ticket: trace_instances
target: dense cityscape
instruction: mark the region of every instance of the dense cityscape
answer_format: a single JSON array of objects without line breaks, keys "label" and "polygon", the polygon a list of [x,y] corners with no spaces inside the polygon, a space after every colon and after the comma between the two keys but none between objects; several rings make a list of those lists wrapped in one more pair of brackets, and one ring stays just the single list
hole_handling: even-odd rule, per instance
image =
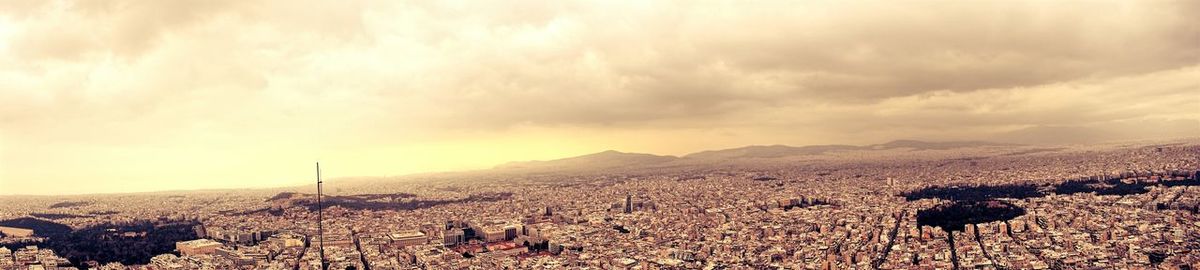
[{"label": "dense cityscape", "polygon": [[[899,142],[868,147],[768,147],[752,147],[676,157],[610,151],[576,158],[504,166],[489,170],[393,178],[327,179],[319,207],[315,185],[292,188],[63,196],[0,196],[0,269],[322,269],[322,252],[329,269],[1079,269],[1198,269],[1200,263],[1200,180],[1200,142],[1188,140],[1062,147],[1040,147],[1002,144]],[[318,208],[323,220],[318,229]]]},{"label": "dense cityscape", "polygon": [[1200,270],[1200,0],[980,0],[831,1],[459,0],[412,1],[330,0],[0,0],[0,270],[481,270],[506,269],[655,270],[865,269],[874,270]]}]

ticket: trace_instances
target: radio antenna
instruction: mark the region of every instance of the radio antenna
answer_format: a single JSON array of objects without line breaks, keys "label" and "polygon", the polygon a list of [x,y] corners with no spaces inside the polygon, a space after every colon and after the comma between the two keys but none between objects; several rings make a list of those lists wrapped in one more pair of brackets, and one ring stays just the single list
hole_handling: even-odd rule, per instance
[{"label": "radio antenna", "polygon": [[323,270],[328,270],[328,264],[325,256],[323,242],[323,216],[322,193],[322,187],[321,172],[319,162],[316,162],[317,182],[318,195],[317,199],[318,213],[318,239],[319,243],[320,255],[321,266]]}]

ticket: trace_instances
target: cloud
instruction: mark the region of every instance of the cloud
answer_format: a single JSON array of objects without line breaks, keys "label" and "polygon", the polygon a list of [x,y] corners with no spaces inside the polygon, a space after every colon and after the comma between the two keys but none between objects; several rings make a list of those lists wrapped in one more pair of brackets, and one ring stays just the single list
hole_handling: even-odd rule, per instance
[{"label": "cloud", "polygon": [[1027,88],[1143,74],[1187,67],[1200,61],[1200,50],[1195,45],[1196,23],[1188,19],[1196,10],[1165,5],[1152,7],[1103,2],[1086,9],[1053,4],[1019,2],[940,6],[873,3],[869,5],[819,3],[791,9],[774,6],[689,6],[655,7],[666,14],[628,13],[625,6],[566,11],[541,21],[481,26],[462,31],[467,34],[439,40],[440,47],[454,53],[446,71],[434,103],[450,108],[445,122],[504,126],[519,123],[580,125],[641,124],[727,115],[764,106],[801,107],[816,104],[865,104],[932,93]]},{"label": "cloud", "polygon": [[[413,145],[489,145],[489,138],[503,137],[513,159],[524,159],[517,145],[533,147],[551,140],[563,149],[622,148],[627,151],[684,153],[688,151],[749,144],[872,143],[898,138],[984,139],[1028,128],[1078,126],[1101,129],[1143,122],[1191,123],[1200,117],[1195,110],[1173,109],[1199,103],[1200,51],[1200,7],[1191,1],[1057,3],[1036,1],[989,1],[968,3],[823,1],[793,2],[442,1],[432,2],[310,1],[218,1],[5,1],[0,4],[0,131],[7,165],[31,149],[48,149],[43,160],[89,148],[76,163],[120,155],[126,147],[146,156],[185,154],[212,158],[223,156],[215,147],[269,151],[350,156],[344,149],[438,149]],[[8,167],[4,177],[38,177],[37,171]],[[468,167],[494,161],[504,155],[489,153],[487,160],[472,161]],[[357,171],[366,174],[391,171],[381,165]],[[372,150],[380,158],[363,164],[384,164],[386,153]],[[437,162],[468,162],[446,158]]]},{"label": "cloud", "polygon": [[[458,126],[500,127],[523,123],[589,125],[709,117],[761,106],[805,106],[811,103],[866,103],[941,91],[961,92],[1046,85],[1093,78],[1118,77],[1179,68],[1200,62],[1200,48],[1193,46],[1199,31],[1192,17],[1198,11],[1165,3],[1098,2],[1085,8],[1069,4],[1030,2],[999,2],[950,4],[898,3],[745,3],[739,4],[574,2],[545,5],[526,3],[401,3],[391,6],[352,2],[326,6],[318,3],[219,1],[146,3],[135,1],[33,3],[7,16],[19,29],[8,41],[13,72],[40,78],[28,88],[47,88],[62,80],[98,83],[97,72],[109,66],[120,71],[147,68],[131,85],[68,85],[63,88],[116,88],[117,95],[174,96],[213,84],[249,79],[248,93],[271,88],[266,82],[302,81],[314,85],[289,87],[348,91],[363,98],[386,100],[374,106],[417,108],[429,122]],[[77,73],[51,77],[55,71],[72,70]]]}]

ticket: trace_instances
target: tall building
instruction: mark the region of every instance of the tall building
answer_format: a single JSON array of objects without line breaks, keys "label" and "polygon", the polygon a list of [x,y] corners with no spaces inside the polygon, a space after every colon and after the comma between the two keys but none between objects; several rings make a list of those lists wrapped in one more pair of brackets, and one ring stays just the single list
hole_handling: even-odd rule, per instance
[{"label": "tall building", "polygon": [[407,231],[399,233],[394,233],[389,235],[392,242],[400,246],[411,246],[424,244],[428,239],[424,233],[419,231]]},{"label": "tall building", "polygon": [[625,200],[624,211],[624,213],[631,213],[632,211],[632,196],[627,194],[627,196]]},{"label": "tall building", "polygon": [[489,225],[481,228],[482,235],[485,242],[491,243],[503,241],[506,239],[506,232],[504,228],[500,226],[494,225]]},{"label": "tall building", "polygon": [[462,243],[466,242],[465,234],[463,230],[459,228],[451,228],[444,232],[444,237],[443,244],[447,246],[453,246]]},{"label": "tall building", "polygon": [[199,239],[197,240],[185,241],[176,243],[176,249],[181,255],[185,256],[194,255],[213,254],[217,249],[222,247],[223,245],[215,241],[208,239]]}]

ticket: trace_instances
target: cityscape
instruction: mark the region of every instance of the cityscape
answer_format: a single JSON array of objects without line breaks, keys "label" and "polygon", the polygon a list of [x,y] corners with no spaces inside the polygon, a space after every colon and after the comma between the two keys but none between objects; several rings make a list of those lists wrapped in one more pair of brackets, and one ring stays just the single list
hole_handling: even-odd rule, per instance
[{"label": "cityscape", "polygon": [[801,269],[935,270],[1200,269],[1200,13],[1200,1],[1036,0],[789,1],[469,0],[407,1],[341,0],[0,0],[0,270],[442,270],[541,269],[622,270],[691,269],[718,270]]},{"label": "cityscape", "polygon": [[[1075,269],[1093,267],[1112,269],[1188,269],[1200,265],[1200,222],[1200,139],[1171,142],[1052,148],[976,143],[935,143],[901,141],[853,150],[832,150],[815,155],[800,147],[741,148],[717,151],[727,158],[711,159],[716,152],[671,157],[611,151],[528,166],[511,165],[490,170],[422,176],[409,179],[364,179],[327,182],[319,202],[315,185],[282,189],[176,192],[48,197],[4,197],[0,213],[0,269],[267,269],[324,269],[339,269],[1013,269]],[[611,165],[597,168],[568,167],[578,163]]]}]

